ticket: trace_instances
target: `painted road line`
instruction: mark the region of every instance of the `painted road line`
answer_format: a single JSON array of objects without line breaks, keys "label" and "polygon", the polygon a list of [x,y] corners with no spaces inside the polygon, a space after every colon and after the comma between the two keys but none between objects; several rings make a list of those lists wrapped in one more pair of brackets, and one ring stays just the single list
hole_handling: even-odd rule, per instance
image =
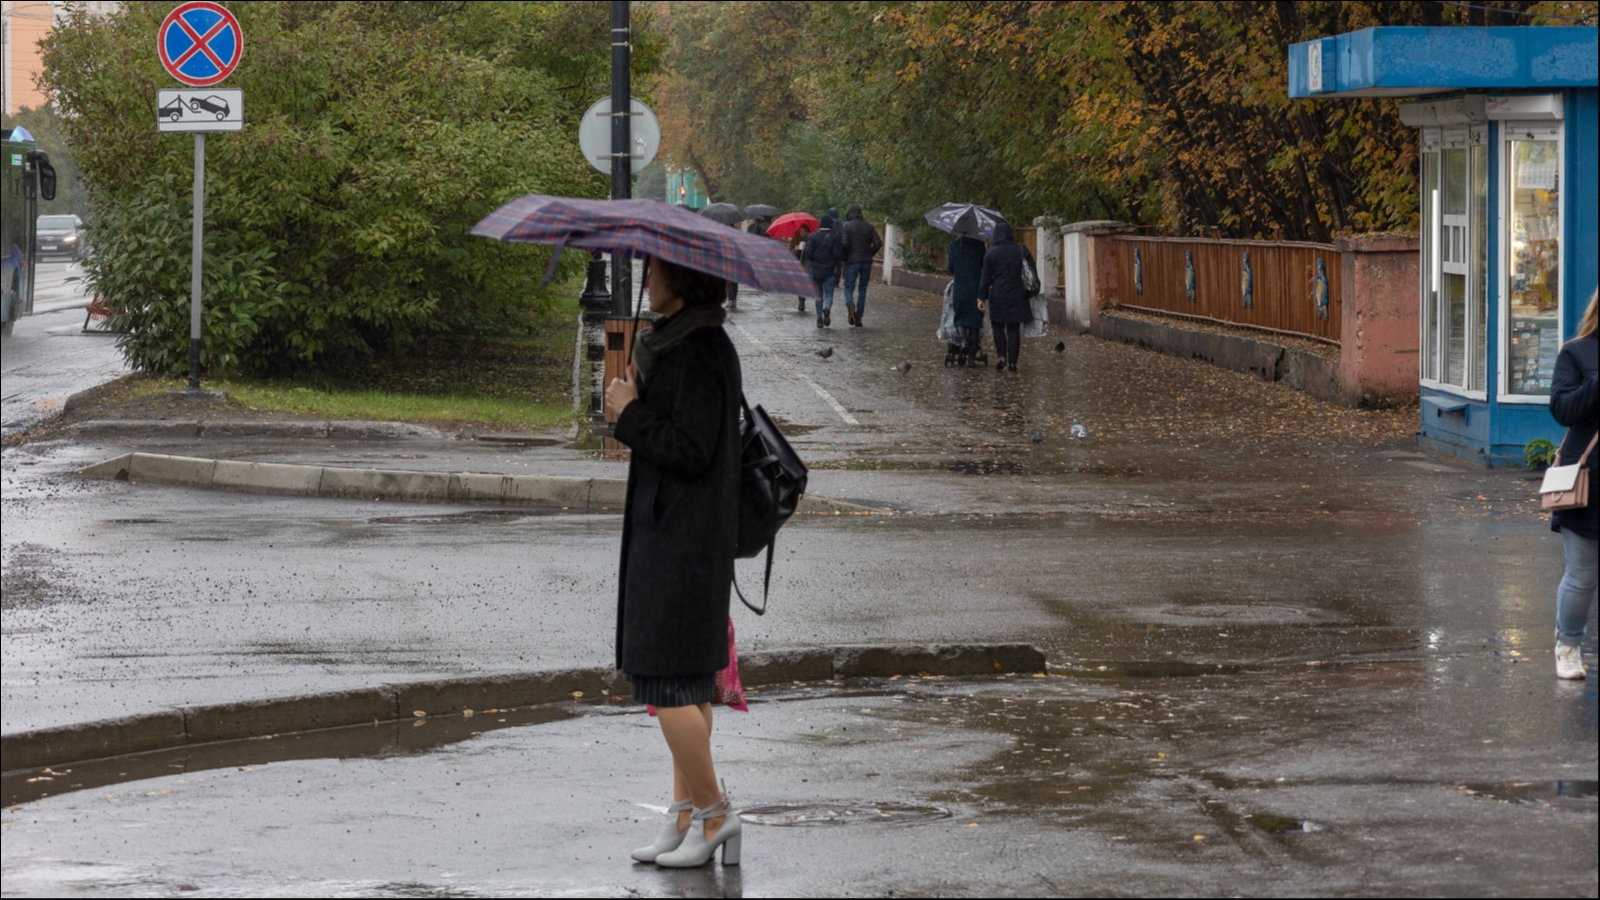
[{"label": "painted road line", "polygon": [[759,350],[769,355],[772,360],[787,371],[803,380],[809,386],[832,408],[845,424],[856,426],[861,425],[833,395],[807,375],[791,366],[775,353],[763,342],[751,334],[738,323],[730,322],[735,328]]}]

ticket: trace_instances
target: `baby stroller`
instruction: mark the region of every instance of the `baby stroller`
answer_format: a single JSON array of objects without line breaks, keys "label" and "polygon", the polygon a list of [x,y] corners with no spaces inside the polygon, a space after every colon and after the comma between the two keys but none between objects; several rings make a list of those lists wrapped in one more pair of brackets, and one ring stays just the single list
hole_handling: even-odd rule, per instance
[{"label": "baby stroller", "polygon": [[936,337],[947,344],[947,350],[943,365],[964,367],[987,365],[988,359],[982,347],[981,330],[977,328],[958,327],[954,325],[953,285],[947,285],[944,294],[943,316]]}]

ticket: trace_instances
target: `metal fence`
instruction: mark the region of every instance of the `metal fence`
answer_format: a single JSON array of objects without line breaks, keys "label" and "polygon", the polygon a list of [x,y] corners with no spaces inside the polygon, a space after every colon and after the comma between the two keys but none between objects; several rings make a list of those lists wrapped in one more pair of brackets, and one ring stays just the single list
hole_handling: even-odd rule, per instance
[{"label": "metal fence", "polygon": [[1119,305],[1299,335],[1338,344],[1341,336],[1341,256],[1334,246],[1314,243],[1120,236],[1114,238],[1117,273],[1117,297]]}]

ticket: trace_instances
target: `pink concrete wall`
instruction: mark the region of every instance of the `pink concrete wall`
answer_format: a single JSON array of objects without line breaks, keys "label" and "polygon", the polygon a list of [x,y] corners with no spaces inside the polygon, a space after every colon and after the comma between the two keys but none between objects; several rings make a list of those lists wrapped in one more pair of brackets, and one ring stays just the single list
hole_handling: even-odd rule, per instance
[{"label": "pink concrete wall", "polygon": [[1119,303],[1117,268],[1115,250],[1111,234],[1088,234],[1087,239],[1091,288],[1090,317],[1091,330],[1098,326],[1101,312],[1105,307]]},{"label": "pink concrete wall", "polygon": [[1419,296],[1419,239],[1412,236],[1370,235],[1336,240],[1342,259],[1342,338],[1339,377],[1344,402],[1366,406],[1397,404],[1418,397]]}]

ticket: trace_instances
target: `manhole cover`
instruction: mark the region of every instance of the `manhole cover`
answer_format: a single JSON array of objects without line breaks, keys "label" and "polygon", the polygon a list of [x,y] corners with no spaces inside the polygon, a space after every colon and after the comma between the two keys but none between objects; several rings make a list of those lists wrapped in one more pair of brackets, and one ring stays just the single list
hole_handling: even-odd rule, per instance
[{"label": "manhole cover", "polygon": [[891,824],[914,825],[952,817],[952,813],[943,807],[887,803],[850,803],[784,804],[748,808],[739,811],[740,819],[747,823],[760,825],[800,827],[863,824]]}]

